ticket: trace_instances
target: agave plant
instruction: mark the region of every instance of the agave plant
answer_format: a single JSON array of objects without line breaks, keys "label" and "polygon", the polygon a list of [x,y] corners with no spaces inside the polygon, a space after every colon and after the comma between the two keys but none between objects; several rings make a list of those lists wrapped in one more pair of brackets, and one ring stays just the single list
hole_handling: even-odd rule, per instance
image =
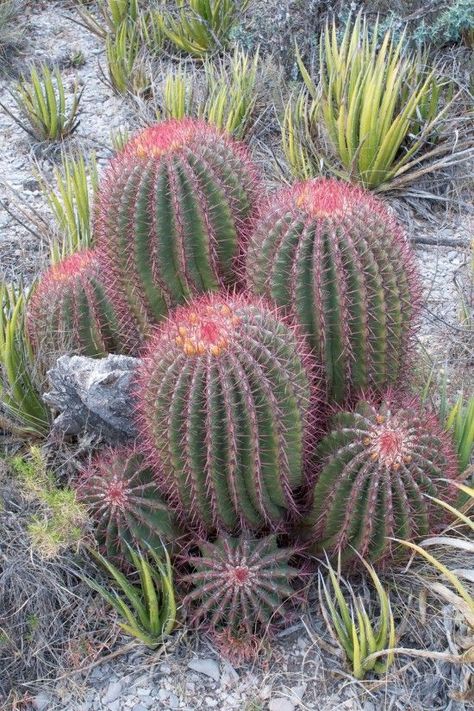
[{"label": "agave plant", "polygon": [[283,144],[288,162],[296,176],[306,178],[321,171],[321,150],[326,136],[329,140],[331,151],[337,158],[338,166],[330,157],[324,166],[344,177],[357,180],[367,188],[381,190],[403,187],[420,175],[436,169],[454,147],[449,140],[436,145],[439,132],[450,106],[449,100],[443,103],[446,84],[437,65],[427,69],[428,55],[407,52],[405,34],[396,42],[389,28],[382,39],[377,24],[372,28],[360,12],[354,21],[349,17],[343,36],[339,38],[335,22],[327,24],[320,37],[320,75],[316,84],[298,52],[297,60],[309,97],[290,100],[283,125]]}]

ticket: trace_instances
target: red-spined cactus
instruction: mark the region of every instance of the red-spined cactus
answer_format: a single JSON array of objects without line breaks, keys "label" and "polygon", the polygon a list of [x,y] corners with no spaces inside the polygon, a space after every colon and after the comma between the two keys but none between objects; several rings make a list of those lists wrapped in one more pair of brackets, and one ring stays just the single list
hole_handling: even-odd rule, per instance
[{"label": "red-spined cactus", "polygon": [[95,534],[106,555],[110,558],[128,558],[127,544],[135,548],[146,543],[158,550],[163,543],[174,543],[179,537],[179,532],[169,508],[158,492],[154,475],[150,468],[145,464],[143,455],[133,448],[124,447],[115,449],[108,449],[98,455],[82,473],[77,484],[78,499],[85,505],[95,523]]},{"label": "red-spined cactus", "polygon": [[203,292],[214,291],[223,286],[233,286],[236,281],[236,264],[247,238],[257,199],[257,173],[244,146],[205,122],[187,118],[182,120],[171,120],[149,127],[131,139],[112,162],[101,184],[98,196],[97,227],[99,242],[105,256],[111,289],[124,296],[142,333],[147,334],[150,323],[159,322],[168,315],[171,308]]},{"label": "red-spined cactus", "polygon": [[61,262],[49,268],[41,278],[30,300],[27,319],[29,333],[36,352],[43,355],[47,359],[49,355],[72,351],[92,357],[104,355],[110,352],[117,353],[129,353],[138,342],[138,337],[130,320],[123,319],[124,313],[109,297],[103,284],[103,267],[95,250],[86,250],[74,254]]},{"label": "red-spined cactus", "polygon": [[295,494],[305,483],[305,455],[310,435],[311,363],[296,330],[259,301],[216,294],[204,296],[187,306],[176,309],[171,318],[160,327],[148,347],[137,383],[140,439],[144,443],[156,468],[160,488],[170,500],[186,524],[201,532],[223,529],[236,532],[242,527],[256,530],[266,525],[280,526],[288,511],[296,511]]},{"label": "red-spined cactus", "polygon": [[296,593],[290,582],[299,575],[299,571],[288,564],[295,551],[287,548],[278,548],[275,536],[267,536],[257,541],[243,535],[238,538],[220,536],[215,543],[203,541],[199,545],[200,555],[186,557],[186,561],[195,571],[182,577],[184,583],[193,585],[193,589],[185,596],[183,603],[193,623],[207,622],[211,629],[226,627],[237,633],[242,631],[251,639],[257,630],[281,619],[286,614],[285,601]]},{"label": "red-spined cactus", "polygon": [[361,189],[335,180],[322,179],[304,182],[277,193],[266,207],[250,241],[246,259],[246,271],[248,286],[253,293],[272,299],[276,304],[294,313],[325,370],[329,398],[341,403],[353,394],[368,388],[380,390],[395,384],[402,374],[410,344],[414,319],[419,303],[419,294],[411,250],[396,222],[380,201]]},{"label": "red-spined cactus", "polygon": [[372,399],[361,400],[352,411],[339,412],[334,416],[330,432],[315,449],[315,460],[321,469],[315,486],[312,508],[304,523],[305,536],[312,544],[313,553],[324,551],[335,555],[340,552],[343,560],[348,564],[358,564],[357,552],[364,558],[379,564],[404,551],[389,538],[410,539],[431,533],[442,518],[443,509],[431,500],[429,496],[454,500],[457,492],[449,482],[457,477],[457,462],[452,443],[434,415],[426,411],[413,399],[404,399],[388,392],[381,404]]}]

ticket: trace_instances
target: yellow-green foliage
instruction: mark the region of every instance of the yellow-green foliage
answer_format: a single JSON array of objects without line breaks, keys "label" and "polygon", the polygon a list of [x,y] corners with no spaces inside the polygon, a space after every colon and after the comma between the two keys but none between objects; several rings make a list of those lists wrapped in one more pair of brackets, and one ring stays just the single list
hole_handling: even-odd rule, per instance
[{"label": "yellow-green foliage", "polygon": [[49,429],[50,413],[41,396],[41,385],[42,375],[38,370],[38,363],[33,353],[26,326],[26,308],[31,291],[26,293],[21,286],[17,289],[0,282],[0,428],[28,437],[40,437],[46,435]]},{"label": "yellow-green foliage", "polygon": [[165,11],[159,15],[162,33],[179,51],[201,58],[207,54],[225,48],[228,44],[231,31],[237,23],[242,13],[247,10],[251,0],[176,0],[177,12]]},{"label": "yellow-green foliage", "polygon": [[283,123],[283,145],[290,168],[296,176],[305,178],[320,173],[320,141],[327,138],[338,163],[328,166],[341,175],[357,180],[370,189],[384,189],[404,184],[416,176],[419,160],[429,158],[447,107],[441,108],[441,95],[446,82],[441,79],[437,67],[427,68],[427,55],[408,53],[404,33],[397,43],[389,29],[381,39],[377,24],[372,29],[360,12],[354,22],[349,19],[342,37],[338,37],[335,21],[327,24],[320,38],[320,70],[318,83],[312,77],[298,52],[297,60],[307,91],[306,97],[291,97]]},{"label": "yellow-green foliage", "polygon": [[129,556],[139,580],[139,585],[132,585],[125,575],[98,552],[91,551],[96,558],[109,574],[114,584],[112,592],[92,579],[84,577],[85,581],[105,599],[125,621],[119,624],[124,632],[137,639],[147,646],[154,648],[163,642],[165,637],[171,633],[176,623],[176,606],[172,567],[168,552],[163,545],[164,560],[150,546],[145,544],[146,554],[133,550],[128,544]]},{"label": "yellow-green foliage", "polygon": [[33,547],[37,553],[47,558],[53,558],[66,548],[78,545],[84,535],[84,524],[86,520],[86,513],[76,500],[75,492],[68,488],[58,488],[53,473],[48,470],[47,463],[39,447],[31,447],[28,457],[14,457],[10,464],[24,494],[40,504],[40,512],[33,517],[28,527],[28,531]]},{"label": "yellow-green foliage", "polygon": [[169,73],[164,82],[161,101],[156,113],[157,120],[162,120],[171,118],[180,119],[186,116],[201,118],[241,139],[245,137],[252,126],[258,97],[257,84],[257,72],[259,64],[259,55],[257,51],[252,59],[244,50],[236,50],[227,61],[223,60],[217,64],[209,60],[204,60],[202,72],[181,67]]},{"label": "yellow-green foliage", "polygon": [[67,102],[61,75],[57,67],[53,72],[44,64],[38,69],[32,66],[29,75],[21,75],[14,97],[21,113],[26,123],[19,118],[14,117],[21,127],[35,139],[41,141],[52,141],[61,140],[73,133],[79,124],[78,117],[79,105],[82,93],[75,83],[71,101]]},{"label": "yellow-green foliage", "polygon": [[120,25],[116,33],[107,35],[105,48],[109,83],[116,93],[121,94],[128,92],[141,96],[146,95],[150,88],[151,80],[149,71],[142,53],[142,38],[137,24],[125,22]]},{"label": "yellow-green foliage", "polygon": [[[373,625],[374,611],[368,611],[362,598],[357,596],[349,582],[342,580],[340,573],[327,562],[328,579],[321,572],[319,578],[319,597],[323,616],[332,637],[340,646],[345,654],[354,676],[362,680],[369,671],[384,675],[393,662],[394,656],[392,652],[388,652],[383,661],[371,658],[376,652],[394,649],[396,640],[395,625],[389,597],[372,566],[363,561],[368,572],[378,599],[379,613],[378,623]],[[346,601],[341,584],[349,594],[350,602]]]},{"label": "yellow-green foliage", "polygon": [[101,38],[105,39],[108,34],[116,34],[124,22],[136,22],[139,16],[139,0],[98,0],[98,17],[87,9],[84,1],[79,9],[79,13],[83,24],[89,31]]},{"label": "yellow-green foliage", "polygon": [[458,399],[448,412],[446,419],[446,429],[452,434],[458,457],[460,472],[466,471],[471,463],[474,440],[474,396],[465,401],[463,393],[461,393]]},{"label": "yellow-green foliage", "polygon": [[50,246],[51,263],[55,264],[74,252],[92,247],[92,223],[93,215],[92,201],[98,186],[98,177],[95,153],[91,154],[87,163],[82,155],[71,157],[63,153],[60,169],[56,166],[53,173],[54,179],[53,186],[42,179],[41,186],[53,215],[56,225],[56,234]]}]

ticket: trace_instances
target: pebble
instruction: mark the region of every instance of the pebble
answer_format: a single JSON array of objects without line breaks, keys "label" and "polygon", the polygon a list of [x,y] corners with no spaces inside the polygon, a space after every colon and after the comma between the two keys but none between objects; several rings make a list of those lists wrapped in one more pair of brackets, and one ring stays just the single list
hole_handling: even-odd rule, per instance
[{"label": "pebble", "polygon": [[205,675],[213,679],[214,681],[219,682],[220,678],[220,673],[219,666],[215,660],[210,658],[202,659],[197,658],[192,660],[188,663],[188,668],[192,670]]},{"label": "pebble", "polygon": [[117,700],[122,690],[122,683],[119,681],[109,683],[106,694],[103,698],[103,704],[109,704],[114,701]]},{"label": "pebble", "polygon": [[51,697],[47,694],[40,692],[33,700],[33,706],[36,711],[47,711],[51,703]]},{"label": "pebble", "polygon": [[269,711],[294,711],[296,707],[295,702],[289,699],[280,697],[282,698],[275,698],[269,702]]}]

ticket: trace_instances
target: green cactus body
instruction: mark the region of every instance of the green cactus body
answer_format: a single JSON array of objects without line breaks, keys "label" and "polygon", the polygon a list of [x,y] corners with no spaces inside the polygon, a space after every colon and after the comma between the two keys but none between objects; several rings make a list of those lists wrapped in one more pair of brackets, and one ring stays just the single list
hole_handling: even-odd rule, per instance
[{"label": "green cactus body", "polygon": [[308,338],[312,348],[324,367],[329,399],[342,402],[356,393],[369,387],[378,391],[396,382],[402,373],[411,340],[414,317],[418,307],[419,297],[411,252],[400,230],[393,219],[377,199],[360,189],[334,180],[315,180],[301,183],[276,195],[257,225],[247,250],[246,269],[248,287],[254,293],[273,300],[277,305],[293,312]]},{"label": "green cactus body", "polygon": [[180,121],[172,120],[148,128],[131,140],[112,162],[99,191],[97,229],[106,259],[110,290],[124,296],[142,334],[147,335],[151,323],[160,322],[172,308],[198,294],[216,290],[221,286],[233,286],[236,282],[236,262],[241,256],[242,245],[247,239],[256,204],[256,171],[249,159],[245,147],[203,121],[184,119]]},{"label": "green cactus body", "polygon": [[203,542],[199,544],[200,556],[188,556],[186,562],[194,568],[194,572],[183,576],[183,582],[192,585],[192,589],[183,600],[183,604],[193,622],[198,624],[207,621],[211,628],[226,627],[236,633],[243,632],[251,638],[260,627],[266,627],[285,615],[285,601],[296,593],[289,582],[298,575],[298,570],[289,565],[289,561],[294,553],[292,549],[278,548],[275,536],[268,536],[256,541],[243,534],[240,538],[219,537],[215,543]]},{"label": "green cactus body", "polygon": [[28,311],[28,329],[36,352],[47,360],[51,356],[71,351],[92,357],[105,355],[110,352],[117,353],[129,353],[138,342],[138,337],[130,324],[123,321],[123,309],[119,309],[106,292],[102,277],[103,270],[100,259],[94,249],[76,253],[49,269],[42,277],[30,301]]},{"label": "green cactus body", "polygon": [[83,473],[77,484],[78,498],[87,508],[95,524],[95,534],[107,557],[112,558],[128,558],[127,546],[136,547],[146,543],[158,550],[163,543],[174,543],[179,537],[179,532],[169,508],[159,494],[153,472],[144,462],[143,456],[134,449],[125,447],[105,451],[97,456]]},{"label": "green cactus body", "polygon": [[257,300],[252,302],[242,297],[208,295],[175,310],[170,320],[160,327],[148,347],[137,388],[141,434],[156,465],[160,487],[170,498],[186,523],[202,531],[222,529],[233,531],[244,527],[258,529],[266,525],[280,525],[288,512],[296,509],[294,494],[304,483],[304,463],[309,432],[310,390],[310,365],[302,342],[294,329]]},{"label": "green cactus body", "polygon": [[313,553],[319,553],[324,550],[330,554],[341,553],[342,560],[348,564],[357,564],[357,553],[367,560],[380,563],[404,550],[392,542],[390,538],[411,539],[431,533],[436,525],[443,510],[427,496],[455,498],[455,488],[445,482],[457,477],[456,457],[451,443],[434,415],[423,411],[415,401],[399,401],[390,393],[380,405],[368,400],[360,400],[353,411],[339,412],[334,416],[330,432],[318,445],[315,455],[320,471],[314,490],[312,509],[305,519],[303,528],[306,539],[311,542]]}]

